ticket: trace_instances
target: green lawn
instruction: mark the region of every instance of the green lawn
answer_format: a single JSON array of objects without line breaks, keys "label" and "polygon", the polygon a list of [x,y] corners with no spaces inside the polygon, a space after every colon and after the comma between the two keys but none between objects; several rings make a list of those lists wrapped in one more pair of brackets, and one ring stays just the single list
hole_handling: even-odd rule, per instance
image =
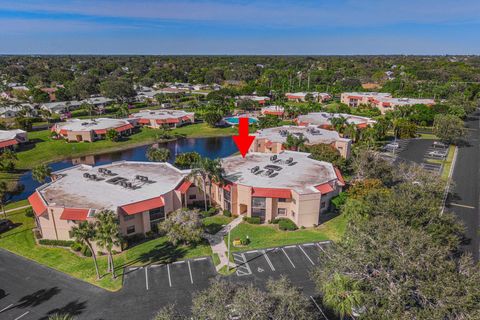
[{"label": "green lawn", "polygon": [[232,217],[228,217],[221,215],[217,215],[209,217],[203,219],[203,224],[207,232],[211,234],[214,234],[221,230],[223,226],[231,222],[233,219]]},{"label": "green lawn", "polygon": [[428,159],[427,162],[430,163],[439,164],[443,164],[441,175],[441,178],[445,180],[448,179],[448,175],[449,175],[452,164],[453,159],[455,150],[455,146],[451,145],[448,152],[447,156],[444,160],[434,159]]},{"label": "green lawn", "polygon": [[[30,169],[36,165],[78,156],[101,153],[129,148],[159,141],[158,134],[159,130],[144,128],[140,132],[128,137],[125,141],[115,142],[104,140],[98,141],[91,143],[84,142],[82,143],[67,143],[64,139],[56,140],[50,138],[50,131],[46,130],[33,132],[28,132],[29,140],[35,143],[31,149],[20,151],[17,154],[19,160],[17,164],[17,169]],[[233,135],[236,131],[232,128],[212,128],[203,123],[186,126],[171,130],[172,134],[180,136],[193,137],[201,137],[224,136]]]},{"label": "green lawn", "polygon": [[35,243],[33,234],[31,230],[34,226],[33,219],[25,217],[23,209],[8,214],[8,218],[20,226],[0,235],[0,247],[17,254],[85,281],[112,291],[120,289],[122,284],[122,277],[121,275],[123,266],[137,265],[141,265],[154,262],[166,263],[181,259],[185,259],[202,256],[210,256],[212,253],[209,245],[205,243],[193,247],[183,246],[174,247],[163,237],[148,241],[138,245],[115,256],[114,260],[116,265],[117,272],[120,276],[116,280],[112,280],[110,276],[105,273],[107,261],[105,256],[99,257],[99,267],[103,276],[101,280],[97,282],[92,259],[90,258],[79,257],[68,249],[38,246]]},{"label": "green lawn", "polygon": [[345,230],[347,221],[343,214],[323,224],[316,228],[311,228],[301,229],[294,231],[280,231],[276,225],[256,225],[243,222],[231,231],[231,241],[238,238],[243,239],[248,235],[251,242],[248,246],[237,247],[231,246],[232,251],[240,251],[252,249],[267,248],[293,244],[310,242],[328,240],[336,241],[340,239]]}]

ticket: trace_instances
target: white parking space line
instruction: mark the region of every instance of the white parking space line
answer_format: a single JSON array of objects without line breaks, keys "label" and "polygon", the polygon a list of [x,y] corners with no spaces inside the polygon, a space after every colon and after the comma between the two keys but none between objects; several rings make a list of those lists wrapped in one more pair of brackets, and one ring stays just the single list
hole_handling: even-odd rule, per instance
[{"label": "white parking space line", "polygon": [[313,261],[304,250],[302,247],[303,246],[298,246],[300,249],[304,254],[313,266],[314,265],[316,264],[313,262]]},{"label": "white parking space line", "polygon": [[150,265],[150,268],[157,268],[163,266],[163,264],[154,264]]},{"label": "white parking space line", "polygon": [[295,245],[290,245],[288,246],[283,247],[285,248],[294,248],[297,246]]},{"label": "white parking space line", "polygon": [[148,275],[148,267],[145,267],[145,276],[146,286],[146,290],[149,290]]},{"label": "white parking space line", "polygon": [[275,271],[275,269],[265,250],[262,250],[262,253],[270,267],[272,271]]},{"label": "white parking space line", "polygon": [[23,317],[29,313],[31,311],[28,311],[23,314],[14,319],[15,320],[17,320]]},{"label": "white parking space line", "polygon": [[321,245],[322,244],[329,244],[332,242],[327,240],[325,241],[321,241],[316,243],[319,244]]},{"label": "white parking space line", "polygon": [[323,311],[315,300],[311,295],[310,297],[314,304],[321,313],[323,315],[324,319],[328,320],[328,319],[324,313]]},{"label": "white parking space line", "polygon": [[301,245],[305,246],[313,246],[316,244],[312,243],[306,243]]},{"label": "white parking space line", "polygon": [[467,205],[464,205],[456,203],[451,203],[448,205],[453,206],[454,206],[470,209],[475,209],[475,207]]},{"label": "white parking space line", "polygon": [[252,250],[250,251],[244,252],[248,254],[251,253],[255,253],[259,251],[257,250]]},{"label": "white parking space line", "polygon": [[169,281],[169,286],[172,287],[172,285],[169,266],[167,263],[167,269]]},{"label": "white parking space line", "polygon": [[184,261],[177,261],[175,262],[171,263],[173,264],[182,264],[186,262]]},{"label": "white parking space line", "polygon": [[203,258],[197,258],[193,260],[195,261],[200,261],[207,260],[207,258],[205,257],[201,257]]},{"label": "white parking space line", "polygon": [[14,305],[12,304],[11,304],[6,307],[0,310],[0,313],[8,309]]},{"label": "white parking space line", "polygon": [[324,253],[325,251],[322,246],[318,243],[317,242],[317,246],[321,249],[319,250],[322,250]]},{"label": "white parking space line", "polygon": [[236,275],[239,276],[247,276],[252,274],[250,267],[244,254],[242,253],[233,253],[234,261],[237,266]]},{"label": "white parking space line", "polygon": [[127,269],[130,271],[134,271],[140,268],[138,267],[131,267]]},{"label": "white parking space line", "polygon": [[190,276],[191,284],[193,284],[193,280],[191,268],[190,263],[190,261],[187,261],[189,272]]},{"label": "white parking space line", "polygon": [[291,264],[294,269],[295,267],[295,266],[290,258],[283,248],[281,248],[282,251],[285,255]]}]

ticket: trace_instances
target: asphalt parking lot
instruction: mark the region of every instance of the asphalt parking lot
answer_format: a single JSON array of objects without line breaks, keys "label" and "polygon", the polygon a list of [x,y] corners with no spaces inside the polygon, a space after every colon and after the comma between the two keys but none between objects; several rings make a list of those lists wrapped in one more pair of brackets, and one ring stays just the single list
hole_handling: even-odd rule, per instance
[{"label": "asphalt parking lot", "polygon": [[431,162],[431,160],[444,160],[448,152],[448,147],[443,147],[435,145],[435,140],[427,139],[411,139],[409,140],[402,140],[408,142],[403,142],[398,150],[394,161],[398,162],[405,161],[411,163],[415,163],[422,166],[426,170],[437,174],[441,174],[444,164]]}]

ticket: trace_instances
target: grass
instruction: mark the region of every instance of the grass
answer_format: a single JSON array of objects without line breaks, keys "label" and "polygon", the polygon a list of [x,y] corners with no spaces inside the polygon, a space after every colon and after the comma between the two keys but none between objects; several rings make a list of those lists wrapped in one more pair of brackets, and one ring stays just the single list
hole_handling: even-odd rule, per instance
[{"label": "grass", "polygon": [[442,169],[442,173],[441,175],[442,179],[443,179],[447,180],[451,169],[452,164],[455,151],[456,147],[454,146],[450,146],[449,149],[449,151],[446,158]]},{"label": "grass", "polygon": [[[115,256],[114,259],[118,276],[114,281],[109,274],[105,273],[107,265],[106,257],[102,256],[98,258],[100,271],[103,275],[101,279],[97,282],[92,258],[81,257],[67,249],[61,248],[38,246],[35,242],[33,234],[31,230],[34,226],[33,218],[29,218],[25,216],[25,209],[21,209],[8,214],[8,219],[12,220],[18,226],[0,235],[0,247],[16,254],[70,275],[108,290],[115,291],[120,289],[122,285],[122,269],[127,266],[134,265],[142,265],[155,262],[168,263],[180,259],[185,259],[202,256],[209,256],[212,254],[210,246],[205,242],[195,246],[174,246],[167,241],[165,237],[161,237],[156,239],[144,242]],[[21,203],[11,204],[18,207],[22,205]]]},{"label": "grass", "polygon": [[418,134],[419,138],[423,139],[427,139],[434,140],[439,138],[435,135],[430,133],[420,133]]},{"label": "grass", "polygon": [[216,265],[220,264],[220,259],[217,253],[213,253],[212,256],[212,260],[215,266],[218,266]]},{"label": "grass", "polygon": [[230,268],[230,269],[231,270],[227,271],[227,266],[222,267],[219,271],[218,269],[218,273],[226,276],[233,274],[236,271],[234,267],[233,269],[231,265]]},{"label": "grass", "polygon": [[[341,215],[332,219],[316,228],[311,228],[301,229],[294,231],[280,231],[276,225],[256,225],[243,222],[231,231],[232,251],[239,251],[255,249],[275,247],[309,242],[329,240],[338,241],[345,231],[347,221],[345,216]],[[233,240],[245,238],[247,235],[251,242],[248,246],[236,247],[233,246]]]},{"label": "grass", "polygon": [[[125,140],[117,142],[105,140],[97,141],[93,143],[67,143],[64,139],[56,140],[50,138],[50,131],[46,130],[33,132],[28,133],[29,138],[34,144],[31,149],[20,151],[17,154],[19,160],[17,164],[17,169],[30,169],[39,164],[62,160],[68,158],[119,150],[126,149],[159,141],[158,135],[159,131],[155,129],[143,128],[140,132],[132,135]],[[200,123],[177,128],[170,131],[173,135],[189,137],[203,137],[226,136],[236,133],[234,128],[212,128],[204,123]]]},{"label": "grass", "polygon": [[228,217],[221,215],[217,215],[209,217],[203,219],[203,224],[207,232],[211,234],[214,234],[221,230],[223,226],[231,222],[233,219],[232,217]]}]

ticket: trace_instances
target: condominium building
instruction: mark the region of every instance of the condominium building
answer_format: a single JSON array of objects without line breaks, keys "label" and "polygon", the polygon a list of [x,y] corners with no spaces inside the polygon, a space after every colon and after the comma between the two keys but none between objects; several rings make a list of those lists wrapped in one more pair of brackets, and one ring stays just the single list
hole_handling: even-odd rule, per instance
[{"label": "condominium building", "polygon": [[137,119],[139,125],[147,126],[153,128],[159,128],[166,125],[172,127],[176,127],[187,124],[191,124],[195,122],[194,112],[186,112],[182,110],[143,110],[130,116],[131,119]]},{"label": "condominium building", "polygon": [[118,214],[120,233],[125,236],[130,236],[136,234],[144,234],[156,228],[157,223],[163,220],[167,214],[195,201],[203,199],[203,195],[190,181],[186,180],[189,170],[180,170],[168,163],[142,162],[133,162],[124,161],[96,167],[81,165],[54,172],[51,177],[53,181],[38,188],[28,199],[33,208],[37,227],[43,238],[50,239],[71,240],[70,229],[83,221],[95,221],[97,213],[103,210],[110,210]]},{"label": "condominium building", "polygon": [[245,95],[237,97],[237,102],[240,100],[250,100],[256,102],[261,105],[263,105],[267,103],[267,102],[271,100],[270,98],[266,96],[248,95]]},{"label": "condominium building", "polygon": [[341,94],[341,102],[350,106],[351,107],[356,107],[362,104],[365,105],[369,105],[378,108],[383,115],[388,111],[392,111],[396,108],[402,106],[409,106],[417,104],[423,104],[429,106],[435,105],[435,99],[400,98],[393,98],[390,93],[366,92],[347,92]]},{"label": "condominium building", "polygon": [[107,131],[112,129],[118,132],[120,135],[125,136],[130,135],[136,124],[136,120],[132,119],[126,120],[122,119],[102,118],[96,119],[73,119],[63,123],[59,123],[52,126],[51,131],[56,132],[58,136],[63,138],[70,142],[80,142],[84,141],[89,142],[93,142],[97,140],[105,139]]},{"label": "condominium building", "polygon": [[226,158],[221,161],[225,172],[226,184],[222,186],[218,185],[213,185],[211,197],[222,209],[230,211],[234,214],[243,215],[250,217],[259,217],[262,221],[267,222],[277,218],[289,218],[299,226],[311,227],[320,223],[320,216],[327,211],[330,205],[330,200],[340,192],[345,184],[340,172],[330,163],[311,159],[308,153],[285,151],[274,155],[267,153],[250,153],[244,158],[239,155]]},{"label": "condominium building", "polygon": [[28,142],[27,132],[19,129],[14,129],[16,130],[0,130],[0,148],[4,149],[7,148],[11,148],[23,143]]},{"label": "condominium building", "polygon": [[307,101],[306,97],[309,95],[312,97],[313,101],[320,102],[329,101],[332,97],[331,95],[327,93],[313,92],[296,92],[294,93],[287,93],[285,94],[286,98],[290,101],[299,102],[303,102]]},{"label": "condominium building", "polygon": [[259,130],[254,134],[255,139],[250,148],[250,152],[275,153],[282,152],[285,141],[286,142],[288,135],[292,135],[296,137],[302,137],[306,139],[305,145],[327,144],[337,149],[342,157],[347,158],[350,156],[351,144],[351,139],[343,138],[339,136],[338,132],[329,130],[321,129],[314,125],[302,126],[290,126],[286,126],[276,127]]},{"label": "condominium building", "polygon": [[354,124],[360,128],[365,128],[369,126],[374,124],[376,121],[372,119],[365,117],[347,114],[337,113],[315,112],[313,113],[309,113],[305,115],[299,115],[295,121],[298,125],[303,126],[314,125],[324,129],[331,129],[332,125],[331,121],[333,118],[337,118],[341,117],[345,119],[348,124]]},{"label": "condominium building", "polygon": [[280,106],[265,106],[267,107],[262,107],[261,111],[262,115],[271,115],[281,117],[283,117],[285,112],[284,107]]}]

